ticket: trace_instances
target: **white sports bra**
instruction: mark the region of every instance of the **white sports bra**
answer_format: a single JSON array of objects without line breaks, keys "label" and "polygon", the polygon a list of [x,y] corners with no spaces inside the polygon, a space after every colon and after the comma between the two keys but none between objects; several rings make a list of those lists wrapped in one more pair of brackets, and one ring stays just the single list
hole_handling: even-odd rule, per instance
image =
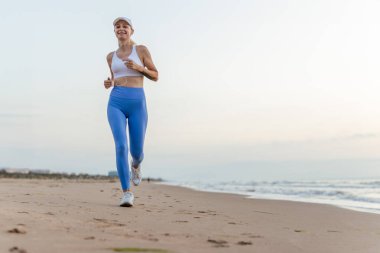
[{"label": "white sports bra", "polygon": [[[131,76],[143,76],[141,72],[137,71],[127,68],[123,60],[122,60],[117,56],[116,51],[115,51],[112,58],[111,69],[113,73],[115,79],[120,77]],[[132,51],[131,53],[127,58],[134,61],[137,65],[143,66],[143,65],[138,55],[134,44],[132,47]]]}]

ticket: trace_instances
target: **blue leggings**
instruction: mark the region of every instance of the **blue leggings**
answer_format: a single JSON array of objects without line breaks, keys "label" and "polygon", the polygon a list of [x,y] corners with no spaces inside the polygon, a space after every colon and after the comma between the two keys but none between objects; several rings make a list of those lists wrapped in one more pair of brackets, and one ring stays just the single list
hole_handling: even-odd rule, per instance
[{"label": "blue leggings", "polygon": [[144,158],[143,148],[145,135],[148,119],[146,103],[144,89],[120,86],[114,86],[110,94],[107,109],[107,116],[112,132],[115,144],[116,156],[116,162],[118,174],[123,190],[126,190],[130,188],[130,177],[128,159],[128,149],[126,129],[128,118],[128,125],[130,145],[130,150],[134,167],[140,164]]}]

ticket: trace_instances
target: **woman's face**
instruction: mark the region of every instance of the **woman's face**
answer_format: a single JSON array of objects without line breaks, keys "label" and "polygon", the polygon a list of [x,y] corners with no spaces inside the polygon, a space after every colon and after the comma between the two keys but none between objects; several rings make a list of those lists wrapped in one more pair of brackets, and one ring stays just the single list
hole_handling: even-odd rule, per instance
[{"label": "woman's face", "polygon": [[117,22],[114,27],[114,31],[116,36],[119,40],[126,40],[130,38],[133,33],[133,31],[132,29],[126,21],[122,20],[121,20]]}]

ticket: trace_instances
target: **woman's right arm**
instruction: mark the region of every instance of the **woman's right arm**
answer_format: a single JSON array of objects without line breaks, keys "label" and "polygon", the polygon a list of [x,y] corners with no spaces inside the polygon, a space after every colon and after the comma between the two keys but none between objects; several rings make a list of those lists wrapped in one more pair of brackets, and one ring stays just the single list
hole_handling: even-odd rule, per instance
[{"label": "woman's right arm", "polygon": [[112,58],[113,52],[110,53],[106,56],[108,57],[106,57],[109,68],[110,69],[111,77],[104,81],[104,85],[106,89],[110,88],[113,85],[114,79],[113,73],[111,68]]}]

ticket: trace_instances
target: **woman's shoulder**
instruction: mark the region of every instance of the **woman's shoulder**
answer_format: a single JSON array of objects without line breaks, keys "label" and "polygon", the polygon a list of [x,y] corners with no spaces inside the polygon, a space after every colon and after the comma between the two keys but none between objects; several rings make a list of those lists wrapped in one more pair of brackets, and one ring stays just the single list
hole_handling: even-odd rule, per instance
[{"label": "woman's shoulder", "polygon": [[137,45],[136,43],[135,47],[139,54],[142,54],[148,51],[148,48],[144,45],[141,44]]},{"label": "woman's shoulder", "polygon": [[108,53],[106,58],[108,59],[112,59],[112,57],[115,51],[110,52]]},{"label": "woman's shoulder", "polygon": [[110,62],[112,61],[112,56],[113,58],[114,51],[113,51],[109,53],[108,53],[106,57],[107,61]]}]

